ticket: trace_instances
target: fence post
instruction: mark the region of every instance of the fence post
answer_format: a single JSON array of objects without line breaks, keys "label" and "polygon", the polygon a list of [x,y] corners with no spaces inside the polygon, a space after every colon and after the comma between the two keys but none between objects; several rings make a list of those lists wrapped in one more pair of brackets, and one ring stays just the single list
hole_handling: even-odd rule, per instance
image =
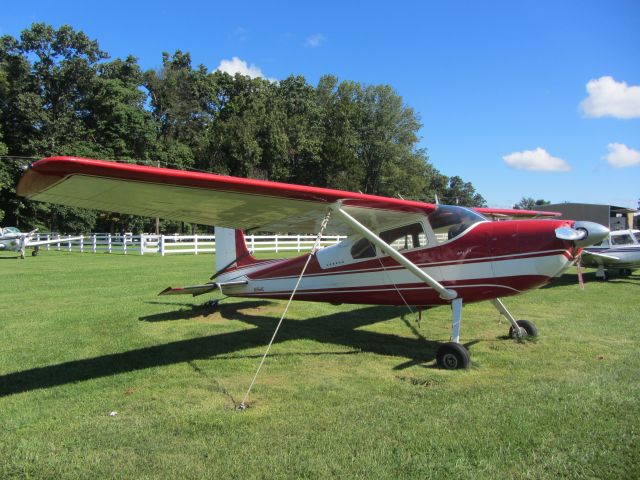
[{"label": "fence post", "polygon": [[124,255],[128,254],[127,253],[127,235],[125,232],[125,234],[121,236],[122,242],[122,250]]},{"label": "fence post", "polygon": [[140,235],[140,255],[144,255],[144,249],[145,235],[146,234],[142,233]]},{"label": "fence post", "polygon": [[196,233],[194,236],[194,254],[197,255],[198,255],[198,236]]},{"label": "fence post", "polygon": [[160,252],[161,256],[165,256],[165,238],[164,234],[160,236],[159,247]]},{"label": "fence post", "polygon": [[251,250],[254,251],[255,251],[255,238],[253,234],[252,234],[250,238],[251,244]]},{"label": "fence post", "polygon": [[110,233],[108,234],[107,235],[107,250],[109,254],[112,253],[112,238]]},{"label": "fence post", "polygon": [[300,252],[301,250],[301,241],[300,234],[298,234],[297,237],[297,252]]},{"label": "fence post", "polygon": [[279,249],[278,238],[277,234],[275,237],[275,252],[278,253]]},{"label": "fence post", "polygon": [[83,253],[84,249],[84,235],[80,237],[80,243],[79,247],[80,253]]},{"label": "fence post", "polygon": [[[47,244],[46,246],[46,250],[49,251],[51,246],[51,244]],[[50,235],[51,234],[47,233],[46,240],[50,240],[51,238],[50,239]]]},{"label": "fence post", "polygon": [[59,240],[61,239],[60,233],[59,235],[58,233],[56,236],[56,239],[59,241],[56,243],[56,247],[57,251],[60,251],[61,247],[61,244]]}]

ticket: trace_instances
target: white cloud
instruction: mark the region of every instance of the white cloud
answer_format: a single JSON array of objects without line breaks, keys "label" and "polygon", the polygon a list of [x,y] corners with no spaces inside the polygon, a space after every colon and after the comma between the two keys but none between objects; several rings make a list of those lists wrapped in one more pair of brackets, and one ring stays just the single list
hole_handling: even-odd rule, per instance
[{"label": "white cloud", "polygon": [[618,168],[634,166],[640,165],[640,152],[630,148],[623,144],[617,143],[608,144],[609,153],[603,157],[611,166]]},{"label": "white cloud", "polygon": [[571,170],[570,165],[560,158],[551,156],[545,149],[539,147],[534,150],[528,150],[512,153],[503,157],[504,162],[509,166],[516,169],[534,171],[567,171]]},{"label": "white cloud", "polygon": [[309,47],[318,47],[327,39],[324,35],[320,33],[316,33],[306,38],[305,45]]},{"label": "white cloud", "polygon": [[627,119],[640,117],[640,86],[628,86],[626,82],[618,82],[610,76],[604,76],[597,79],[592,79],[587,83],[586,88],[589,96],[580,103],[580,108],[586,117],[598,117],[611,116],[616,118]]},{"label": "white cloud", "polygon": [[253,78],[261,77],[274,82],[274,79],[265,77],[261,69],[254,64],[248,65],[247,62],[237,57],[232,57],[232,60],[222,60],[216,70],[227,73],[234,76],[236,73]]}]

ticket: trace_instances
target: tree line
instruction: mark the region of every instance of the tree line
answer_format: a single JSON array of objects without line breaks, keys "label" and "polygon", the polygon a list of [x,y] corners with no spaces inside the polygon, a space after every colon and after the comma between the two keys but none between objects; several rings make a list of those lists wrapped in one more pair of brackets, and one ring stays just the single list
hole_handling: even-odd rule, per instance
[{"label": "tree line", "polygon": [[[36,158],[57,155],[67,155],[123,161],[325,187],[433,202],[437,196],[441,202],[483,207],[486,202],[473,186],[458,176],[447,177],[429,163],[427,152],[418,146],[421,125],[417,114],[389,85],[366,85],[325,74],[314,87],[301,76],[290,76],[278,82],[209,70],[203,65],[193,66],[188,52],[163,53],[161,67],[143,72],[134,56],[112,59],[95,41],[70,26],[54,27],[38,22],[22,32],[18,38],[7,35],[0,37],[0,157],[0,223],[25,228],[41,228],[52,231],[153,231],[153,219],[27,201],[15,196],[15,187],[24,165],[14,157]],[[174,222],[162,221],[162,230],[169,233],[186,227]]]}]

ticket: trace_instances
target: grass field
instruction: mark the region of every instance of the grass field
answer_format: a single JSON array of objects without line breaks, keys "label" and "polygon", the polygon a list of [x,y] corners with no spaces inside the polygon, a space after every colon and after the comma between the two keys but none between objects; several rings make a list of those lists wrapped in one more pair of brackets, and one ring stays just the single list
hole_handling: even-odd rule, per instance
[{"label": "grass field", "polygon": [[21,262],[8,253],[0,255],[0,332],[0,478],[492,478],[638,478],[640,467],[640,358],[638,354],[640,275],[600,283],[588,272],[585,291],[579,291],[575,273],[567,274],[549,287],[504,300],[516,317],[534,321],[541,335],[536,341],[518,343],[505,337],[509,327],[488,302],[465,307],[461,335],[470,350],[474,367],[467,371],[442,371],[433,367],[437,344],[450,336],[450,312],[445,307],[427,311],[419,328],[406,309],[294,302],[244,412],[233,410],[246,390],[285,303],[226,299],[215,312],[201,306],[209,297],[156,297],[168,285],[195,284],[207,279],[213,269],[213,256],[136,256],[47,252]]}]

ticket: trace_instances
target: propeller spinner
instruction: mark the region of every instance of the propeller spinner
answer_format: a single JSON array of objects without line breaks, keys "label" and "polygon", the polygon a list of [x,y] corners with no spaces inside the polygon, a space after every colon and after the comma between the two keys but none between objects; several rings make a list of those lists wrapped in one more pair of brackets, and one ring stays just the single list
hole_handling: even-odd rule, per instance
[{"label": "propeller spinner", "polygon": [[609,229],[602,225],[594,222],[584,221],[578,221],[574,223],[573,228],[568,226],[559,227],[555,231],[556,237],[562,240],[571,241],[575,244],[576,247],[583,247],[595,244],[605,239],[609,234]]}]

